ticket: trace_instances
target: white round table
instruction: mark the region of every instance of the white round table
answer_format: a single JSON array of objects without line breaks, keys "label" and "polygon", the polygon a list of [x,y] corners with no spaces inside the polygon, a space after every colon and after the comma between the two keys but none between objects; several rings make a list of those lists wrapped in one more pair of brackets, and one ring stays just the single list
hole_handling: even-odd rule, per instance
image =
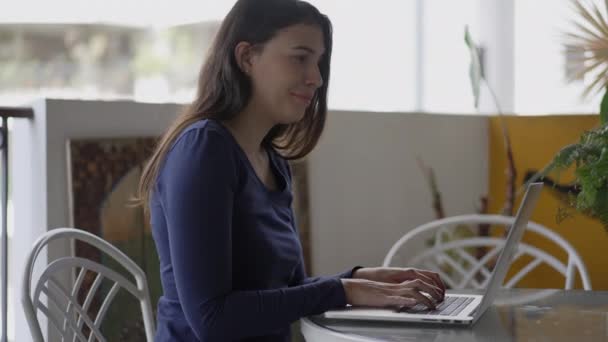
[{"label": "white round table", "polygon": [[378,322],[328,319],[321,316],[313,316],[301,319],[300,329],[307,342],[367,341],[449,341],[454,342],[501,341],[608,341],[608,292],[604,291],[518,289],[501,289],[492,307],[487,310],[473,327],[397,322]]}]

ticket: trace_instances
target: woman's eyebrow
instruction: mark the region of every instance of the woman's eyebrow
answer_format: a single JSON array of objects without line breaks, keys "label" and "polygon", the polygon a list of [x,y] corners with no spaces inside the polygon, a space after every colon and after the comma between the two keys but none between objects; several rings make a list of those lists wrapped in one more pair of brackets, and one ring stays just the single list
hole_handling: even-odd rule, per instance
[{"label": "woman's eyebrow", "polygon": [[[293,47],[294,50],[302,50],[308,52],[312,54],[316,54],[316,52],[314,49],[307,46],[302,45],[298,45]],[[325,51],[321,51],[320,55],[323,55]]]}]

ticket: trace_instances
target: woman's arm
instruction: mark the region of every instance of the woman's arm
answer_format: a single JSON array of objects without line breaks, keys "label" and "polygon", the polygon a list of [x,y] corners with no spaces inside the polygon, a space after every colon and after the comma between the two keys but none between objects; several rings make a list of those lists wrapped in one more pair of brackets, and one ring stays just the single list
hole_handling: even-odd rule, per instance
[{"label": "woman's arm", "polygon": [[249,291],[232,291],[232,231],[231,226],[234,195],[237,185],[237,166],[232,146],[225,136],[208,128],[186,132],[174,146],[168,156],[159,178],[159,197],[166,217],[171,260],[179,299],[189,324],[199,340],[227,340],[276,333],[301,317],[322,312],[332,308],[343,307],[346,303],[345,293],[340,279],[330,278],[298,286],[273,290]]},{"label": "woman's arm", "polygon": [[296,286],[300,285],[309,284],[330,279],[348,279],[352,278],[355,271],[364,267],[358,266],[344,272],[330,276],[308,277],[305,271],[303,261],[299,263],[294,272],[294,274],[290,282],[290,286]]}]

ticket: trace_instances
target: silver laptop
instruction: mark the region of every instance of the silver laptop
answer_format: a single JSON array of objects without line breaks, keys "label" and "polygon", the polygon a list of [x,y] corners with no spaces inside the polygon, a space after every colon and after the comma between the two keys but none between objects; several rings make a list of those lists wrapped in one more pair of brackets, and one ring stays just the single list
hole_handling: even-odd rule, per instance
[{"label": "silver laptop", "polygon": [[328,311],[324,313],[325,318],[339,319],[407,322],[473,325],[493,302],[503,282],[519,243],[527,225],[530,217],[539,197],[543,183],[531,183],[528,187],[515,219],[493,271],[484,295],[472,295],[453,293],[446,294],[444,301],[433,310],[425,309],[422,304],[403,311],[379,308],[355,307],[350,306],[343,309]]}]

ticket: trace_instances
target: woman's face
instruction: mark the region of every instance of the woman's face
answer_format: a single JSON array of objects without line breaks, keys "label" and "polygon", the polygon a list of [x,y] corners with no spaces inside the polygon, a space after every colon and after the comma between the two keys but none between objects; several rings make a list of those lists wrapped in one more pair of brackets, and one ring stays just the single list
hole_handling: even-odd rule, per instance
[{"label": "woman's face", "polygon": [[252,82],[252,93],[251,104],[263,113],[267,113],[275,124],[287,124],[299,121],[303,116],[318,88],[322,86],[323,80],[319,68],[319,63],[325,50],[322,30],[316,25],[296,24],[279,31],[272,39],[265,43],[262,50],[252,55],[249,72]]}]

